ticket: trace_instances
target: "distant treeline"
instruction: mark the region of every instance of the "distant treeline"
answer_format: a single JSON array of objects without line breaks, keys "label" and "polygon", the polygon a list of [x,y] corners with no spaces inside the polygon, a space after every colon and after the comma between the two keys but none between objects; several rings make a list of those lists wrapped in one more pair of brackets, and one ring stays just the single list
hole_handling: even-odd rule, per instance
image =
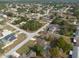
[{"label": "distant treeline", "polygon": [[20,3],[79,3],[79,0],[0,0],[0,3],[13,3],[11,2]]}]

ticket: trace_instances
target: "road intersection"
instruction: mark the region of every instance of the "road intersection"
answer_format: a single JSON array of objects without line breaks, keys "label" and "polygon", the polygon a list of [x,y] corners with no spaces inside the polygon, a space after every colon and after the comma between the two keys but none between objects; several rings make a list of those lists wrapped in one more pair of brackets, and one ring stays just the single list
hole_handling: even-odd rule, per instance
[{"label": "road intersection", "polygon": [[47,27],[50,23],[50,22],[46,24],[45,25],[35,32],[34,33],[30,33],[18,28],[18,27],[15,26],[9,23],[6,23],[6,24],[11,26],[17,30],[22,32],[26,34],[27,36],[27,38],[19,44],[12,49],[8,52],[3,55],[5,56],[1,56],[4,58],[9,56],[9,55],[17,50],[30,40],[31,38],[35,36],[41,31],[45,28],[46,28],[46,25]]}]

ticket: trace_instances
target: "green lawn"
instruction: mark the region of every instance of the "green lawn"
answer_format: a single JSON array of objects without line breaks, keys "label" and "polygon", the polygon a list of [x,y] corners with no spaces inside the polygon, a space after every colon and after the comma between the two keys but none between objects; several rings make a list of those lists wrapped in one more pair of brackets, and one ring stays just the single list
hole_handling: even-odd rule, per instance
[{"label": "green lawn", "polygon": [[19,49],[16,51],[20,54],[26,53],[25,54],[29,52],[30,48],[28,48],[34,45],[34,41],[30,40],[29,42],[24,45]]}]

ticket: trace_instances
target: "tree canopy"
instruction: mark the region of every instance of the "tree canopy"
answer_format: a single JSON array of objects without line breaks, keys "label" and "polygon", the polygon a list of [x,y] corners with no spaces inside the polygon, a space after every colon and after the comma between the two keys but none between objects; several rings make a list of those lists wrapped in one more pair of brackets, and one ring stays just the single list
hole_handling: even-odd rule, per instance
[{"label": "tree canopy", "polygon": [[41,26],[42,24],[37,21],[31,20],[30,21],[26,21],[28,22],[24,24],[19,28],[25,29],[23,30],[28,30],[33,31],[38,30]]},{"label": "tree canopy", "polygon": [[40,45],[39,44],[35,45],[32,49],[36,52],[36,55],[42,55],[42,54],[44,50],[44,48]]}]

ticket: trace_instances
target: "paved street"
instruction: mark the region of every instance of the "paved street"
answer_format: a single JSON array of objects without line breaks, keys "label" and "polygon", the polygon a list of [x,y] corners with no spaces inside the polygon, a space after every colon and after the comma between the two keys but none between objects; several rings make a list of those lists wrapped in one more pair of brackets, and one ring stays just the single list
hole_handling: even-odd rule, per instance
[{"label": "paved street", "polygon": [[16,29],[17,30],[22,32],[27,35],[30,35],[30,33],[26,32],[26,31],[19,28],[7,22],[6,24]]}]

